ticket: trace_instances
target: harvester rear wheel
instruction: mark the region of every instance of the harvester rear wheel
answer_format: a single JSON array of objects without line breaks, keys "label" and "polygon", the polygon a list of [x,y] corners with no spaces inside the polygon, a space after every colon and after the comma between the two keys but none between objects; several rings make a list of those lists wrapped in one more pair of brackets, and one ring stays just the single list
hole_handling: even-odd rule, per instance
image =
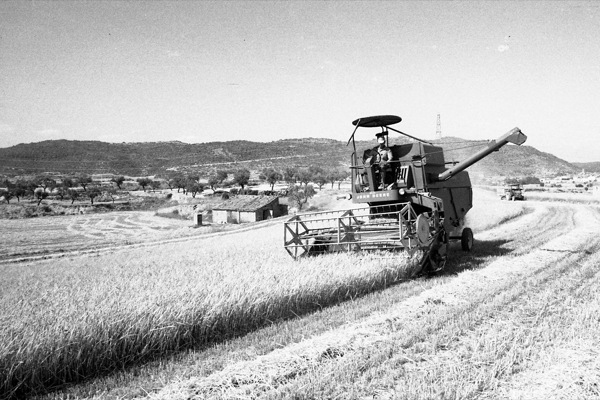
[{"label": "harvester rear wheel", "polygon": [[462,230],[461,239],[461,246],[463,251],[471,251],[473,246],[474,239],[472,230],[469,228],[465,228]]}]

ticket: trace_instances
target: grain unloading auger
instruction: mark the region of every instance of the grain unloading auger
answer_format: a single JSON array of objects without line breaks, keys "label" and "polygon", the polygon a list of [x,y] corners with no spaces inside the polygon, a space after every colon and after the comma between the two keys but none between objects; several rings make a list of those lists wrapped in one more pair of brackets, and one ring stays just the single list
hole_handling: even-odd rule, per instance
[{"label": "grain unloading auger", "polygon": [[[508,143],[520,145],[526,141],[526,136],[516,127],[465,160],[447,168],[442,148],[389,127],[401,121],[401,117],[390,115],[361,118],[351,122],[356,126],[348,142],[352,142],[351,173],[352,201],[364,206],[348,210],[307,213],[294,216],[284,223],[284,247],[292,257],[297,258],[307,255],[346,251],[402,250],[412,254],[417,251],[422,252],[421,269],[435,271],[443,268],[447,258],[447,248],[450,240],[460,240],[463,251],[470,251],[473,245],[473,234],[470,228],[464,227],[464,217],[472,207],[472,189],[469,176],[465,169]],[[357,153],[354,137],[359,127],[382,129],[376,135],[385,139],[380,148],[390,148],[392,160],[381,160],[376,148],[365,151],[360,158]],[[388,134],[390,130],[415,139],[414,143],[388,146]]]}]

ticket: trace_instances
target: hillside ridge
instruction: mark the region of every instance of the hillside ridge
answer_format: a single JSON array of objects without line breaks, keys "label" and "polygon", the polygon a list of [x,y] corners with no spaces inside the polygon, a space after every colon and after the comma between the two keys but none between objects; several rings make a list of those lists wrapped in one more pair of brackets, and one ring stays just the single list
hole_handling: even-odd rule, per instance
[{"label": "hillside ridge", "polygon": [[[259,170],[266,167],[281,169],[290,166],[306,167],[312,165],[340,168],[348,165],[352,149],[346,142],[327,138],[291,138],[268,142],[256,142],[244,140],[220,141],[192,144],[179,141],[111,143],[99,141],[59,140],[49,140],[0,148],[0,174],[12,176],[50,172],[67,174],[78,173],[94,174],[109,173],[137,176],[166,174],[169,170],[192,171],[199,173],[210,173],[219,166],[244,167],[253,170]],[[508,145],[469,168],[472,174],[483,176],[547,176],[579,173],[582,167],[563,160],[549,153],[544,153],[528,145],[518,146]],[[446,137],[432,142],[443,147],[446,161],[460,161],[486,145],[487,140],[475,141],[452,137]],[[356,141],[358,153],[375,145],[374,141]],[[390,145],[408,143],[408,138],[390,138]]]}]

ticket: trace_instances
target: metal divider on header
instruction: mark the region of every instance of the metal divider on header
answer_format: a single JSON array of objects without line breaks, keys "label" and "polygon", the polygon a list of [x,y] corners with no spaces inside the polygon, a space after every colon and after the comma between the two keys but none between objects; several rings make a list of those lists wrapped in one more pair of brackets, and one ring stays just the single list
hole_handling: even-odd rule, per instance
[{"label": "metal divider on header", "polygon": [[425,245],[417,240],[415,223],[417,215],[410,203],[400,203],[383,206],[372,206],[346,210],[309,213],[294,216],[284,223],[284,248],[295,259],[312,254],[320,254],[334,252],[347,252],[385,250],[405,250],[412,251]]}]

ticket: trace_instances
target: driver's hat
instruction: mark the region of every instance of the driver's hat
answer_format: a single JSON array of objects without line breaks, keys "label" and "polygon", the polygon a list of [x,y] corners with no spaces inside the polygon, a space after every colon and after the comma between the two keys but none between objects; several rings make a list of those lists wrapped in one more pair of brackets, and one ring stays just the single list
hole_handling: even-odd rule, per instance
[{"label": "driver's hat", "polygon": [[388,133],[386,130],[385,132],[380,132],[375,134],[377,135],[374,135],[378,138],[383,138],[388,135]]}]

